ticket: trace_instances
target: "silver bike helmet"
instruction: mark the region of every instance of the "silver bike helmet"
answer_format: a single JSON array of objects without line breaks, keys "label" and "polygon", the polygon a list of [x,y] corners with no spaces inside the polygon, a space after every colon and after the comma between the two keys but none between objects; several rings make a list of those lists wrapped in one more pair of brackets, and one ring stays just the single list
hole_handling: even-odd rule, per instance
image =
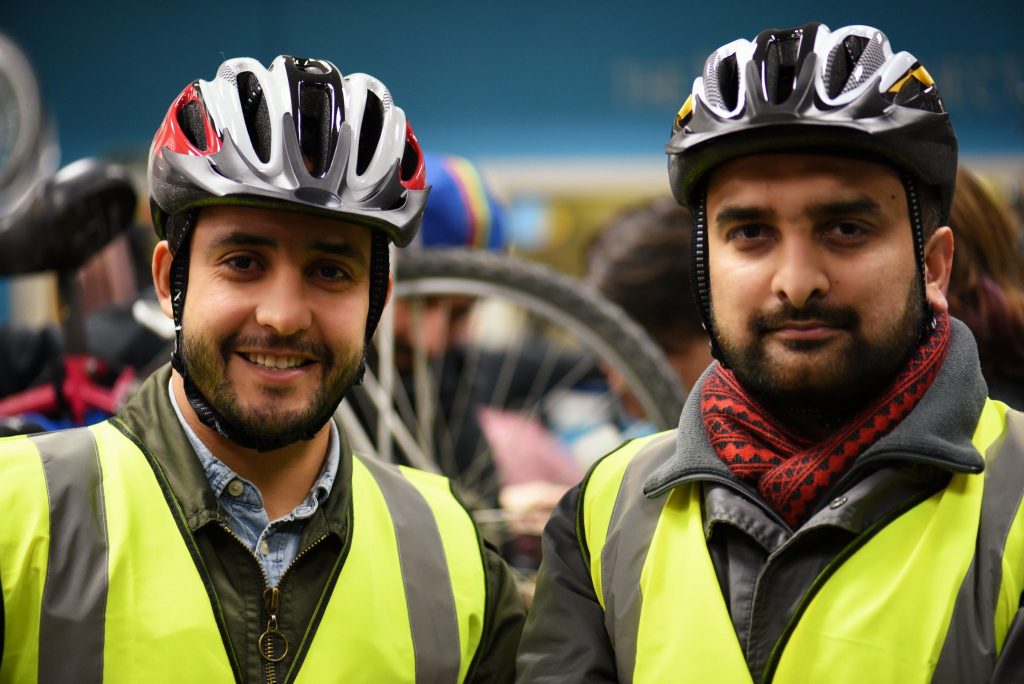
[{"label": "silver bike helmet", "polygon": [[207,205],[235,205],[279,209],[342,220],[371,227],[370,301],[365,340],[370,341],[386,301],[389,267],[389,241],[404,247],[418,231],[428,192],[421,149],[411,126],[383,83],[366,73],[343,76],[334,64],[325,60],[278,56],[267,69],[256,60],[241,57],[223,62],[212,81],[197,80],[186,87],[171,105],[151,144],[148,167],[153,225],[158,236],[169,241],[172,253],[171,291],[177,340],[171,362],[185,381],[186,393],[200,420],[237,443],[266,451],[289,442],[259,441],[230,425],[206,400],[192,382],[182,355],[182,319],[188,279],[188,247],[198,210]]},{"label": "silver bike helmet", "polygon": [[889,164],[900,172],[907,195],[919,274],[924,278],[924,234],[919,189],[928,187],[938,201],[939,225],[946,223],[955,185],[958,142],[934,81],[922,64],[907,52],[894,53],[886,36],[876,29],[858,24],[833,31],[823,24],[813,23],[797,28],[762,31],[753,41],[736,40],[711,53],[674,121],[667,148],[670,186],[678,202],[691,209],[694,219],[691,284],[716,357],[721,360],[711,323],[707,260],[706,180],[713,168],[732,159],[757,153],[809,151],[866,157]]}]

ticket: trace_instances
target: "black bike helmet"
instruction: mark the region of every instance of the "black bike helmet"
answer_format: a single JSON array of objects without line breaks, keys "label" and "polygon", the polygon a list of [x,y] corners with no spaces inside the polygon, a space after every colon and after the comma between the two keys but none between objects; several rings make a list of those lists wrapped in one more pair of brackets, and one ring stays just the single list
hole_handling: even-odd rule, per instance
[{"label": "black bike helmet", "polygon": [[957,165],[957,139],[932,77],[910,53],[893,53],[886,36],[872,27],[853,25],[832,32],[823,24],[811,23],[799,28],[763,30],[753,41],[737,40],[717,49],[705,62],[704,70],[674,120],[671,138],[666,147],[670,185],[678,202],[690,208],[695,220],[691,270],[692,288],[716,357],[721,360],[711,323],[706,256],[706,179],[715,166],[736,158],[759,153],[808,151],[864,156],[887,163],[900,171],[907,194],[918,269],[923,279],[923,228],[918,187],[929,186],[939,201],[940,224],[946,224],[954,190]]},{"label": "black bike helmet", "polygon": [[[171,363],[184,379],[187,397],[202,422],[241,445],[266,450],[284,445],[259,440],[231,426],[206,400],[190,378],[181,355],[182,320],[188,277],[188,246],[198,210],[205,206],[226,204],[279,209],[338,219],[372,228],[369,307],[365,338],[369,343],[386,302],[389,268],[389,241],[404,247],[418,231],[428,192],[421,149],[411,127],[382,82],[367,74],[344,75],[329,61],[279,55],[268,68],[249,58],[225,60],[212,81],[195,80],[174,100],[154,138],[149,155],[148,172],[154,228],[160,239],[169,239],[172,253],[171,284],[176,341]],[[309,439],[331,417],[328,412],[320,426],[304,438]]]}]

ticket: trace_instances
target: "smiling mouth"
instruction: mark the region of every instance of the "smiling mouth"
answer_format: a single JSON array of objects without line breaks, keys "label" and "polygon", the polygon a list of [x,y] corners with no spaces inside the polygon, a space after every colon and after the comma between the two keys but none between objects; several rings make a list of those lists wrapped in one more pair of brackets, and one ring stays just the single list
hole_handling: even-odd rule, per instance
[{"label": "smiling mouth", "polygon": [[259,353],[240,353],[239,355],[249,362],[260,367],[272,370],[286,370],[303,367],[314,363],[314,361],[305,357],[294,355],[271,354]]}]

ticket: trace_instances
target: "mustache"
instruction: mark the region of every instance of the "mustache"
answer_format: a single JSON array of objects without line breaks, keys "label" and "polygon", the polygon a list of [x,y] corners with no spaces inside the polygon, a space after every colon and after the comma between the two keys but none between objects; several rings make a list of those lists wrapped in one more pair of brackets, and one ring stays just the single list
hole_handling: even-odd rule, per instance
[{"label": "mustache", "polygon": [[233,350],[241,348],[298,355],[311,357],[328,366],[333,364],[333,354],[327,346],[308,340],[271,335],[263,336],[249,334],[245,335],[231,335],[221,343],[221,353],[226,361]]},{"label": "mustache", "polygon": [[781,328],[790,323],[811,321],[819,322],[828,327],[845,328],[855,328],[859,322],[859,316],[854,309],[847,307],[838,307],[825,305],[819,302],[812,302],[802,307],[798,308],[788,303],[771,312],[759,314],[752,319],[751,324],[754,331],[760,334],[767,333]]}]

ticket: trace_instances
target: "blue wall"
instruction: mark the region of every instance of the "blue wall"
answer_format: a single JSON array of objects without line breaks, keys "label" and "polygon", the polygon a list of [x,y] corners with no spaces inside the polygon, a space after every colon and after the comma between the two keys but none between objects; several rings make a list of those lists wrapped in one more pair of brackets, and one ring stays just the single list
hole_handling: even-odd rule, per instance
[{"label": "blue wall", "polygon": [[709,51],[737,37],[752,38],[760,29],[821,20],[833,27],[862,22],[884,29],[897,49],[915,53],[938,81],[967,154],[1024,153],[1024,4],[1016,0],[981,0],[953,4],[918,2],[916,15],[904,3],[868,0],[826,10],[827,3],[796,0],[787,3],[569,2],[526,0],[504,3],[385,0],[378,2],[179,1],[149,8],[138,2],[74,3],[44,1],[10,3],[0,16],[0,28],[19,41],[37,66],[49,107],[56,114],[65,163],[85,155],[144,150],[171,99],[193,78],[211,78],[222,58],[245,55],[267,62],[280,53],[327,57],[345,72],[368,71],[387,83],[427,147],[474,156],[660,154],[672,118]]}]

